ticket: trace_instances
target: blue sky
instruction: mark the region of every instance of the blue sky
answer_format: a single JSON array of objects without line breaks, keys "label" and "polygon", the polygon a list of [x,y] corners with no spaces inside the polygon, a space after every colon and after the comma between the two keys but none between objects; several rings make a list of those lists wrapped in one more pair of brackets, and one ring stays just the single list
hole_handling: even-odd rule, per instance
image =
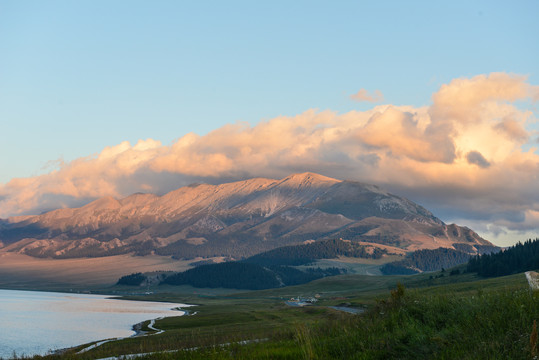
[{"label": "blue sky", "polygon": [[420,106],[429,104],[431,95],[440,85],[458,77],[501,71],[529,75],[530,83],[538,83],[539,48],[537,44],[539,3],[535,1],[450,1],[442,2],[422,1],[284,2],[132,1],[2,1],[0,6],[0,109],[2,128],[0,182],[41,173],[49,161],[62,158],[67,161],[99,152],[106,146],[150,137],[166,144],[191,131],[202,135],[224,124],[239,121],[254,123],[280,115],[295,115],[312,108],[344,112],[354,109],[366,109],[371,104],[358,104],[348,98],[360,88],[383,91],[387,103]]},{"label": "blue sky", "polygon": [[[465,199],[472,190],[424,177],[428,191],[401,181],[404,177],[419,178],[418,173],[407,173],[394,181],[382,171],[369,177],[361,166],[344,163],[349,160],[384,159],[385,154],[416,155],[403,147],[387,149],[391,144],[385,140],[374,144],[362,135],[362,154],[336,142],[330,150],[318,149],[318,160],[297,157],[284,164],[267,163],[270,170],[250,171],[251,165],[214,174],[180,169],[167,163],[141,180],[131,173],[127,187],[121,189],[119,177],[106,185],[81,185],[71,179],[58,191],[49,183],[70,177],[64,174],[105,152],[124,155],[131,151],[152,150],[131,159],[166,157],[177,143],[197,143],[186,134],[193,132],[203,137],[196,141],[220,144],[201,150],[200,144],[190,150],[194,162],[215,150],[207,166],[223,167],[237,143],[220,143],[230,124],[243,123],[262,129],[266,123],[276,124],[280,116],[289,117],[289,122],[303,122],[302,129],[309,129],[315,119],[321,122],[311,130],[333,125],[337,131],[345,131],[341,124],[356,116],[363,122],[376,105],[390,104],[413,116],[416,127],[401,136],[407,142],[411,133],[423,131],[422,119],[432,115],[433,96],[445,85],[460,86],[456,79],[471,79],[467,86],[491,87],[502,82],[539,85],[538,1],[343,1],[339,2],[299,1],[244,2],[236,1],[0,1],[0,202],[5,209],[1,216],[72,205],[108,193],[121,197],[134,190],[169,191],[170,174],[184,174],[174,185],[193,179],[238,179],[248,175],[280,176],[287,171],[306,170],[323,172],[330,176],[377,182],[421,202],[451,220],[475,219],[468,223],[494,235],[508,228],[530,232],[539,217],[539,199],[522,208],[515,204],[509,211],[505,200],[483,195],[501,209],[495,214],[454,201],[453,187]],[[503,129],[518,141],[506,144],[505,162],[516,151],[534,148],[537,143],[537,103],[529,100],[534,96],[507,94],[496,98],[499,114],[491,128]],[[477,150],[487,163],[502,167],[502,157],[478,133],[478,124],[454,142],[453,165],[478,166],[466,161],[466,154]],[[13,204],[23,204],[19,194],[31,184],[44,200],[17,211]],[[372,96],[378,89],[384,99],[374,103],[349,98],[361,89]],[[243,125],[229,136],[243,139],[250,130]],[[502,105],[508,103],[522,112],[510,117]],[[514,78],[476,76],[493,73],[516,74]],[[539,183],[530,180],[539,173],[525,174],[529,190]],[[419,165],[444,161],[414,157]],[[111,175],[94,170],[106,183]],[[327,124],[326,119],[332,116],[340,119]],[[317,110],[304,118],[300,116],[311,109]],[[449,195],[432,199],[432,193]],[[133,150],[138,141],[150,139]],[[403,120],[394,113],[391,121]],[[470,178],[471,184],[479,178],[477,174]],[[490,187],[478,182],[477,189]],[[463,209],[472,213],[457,216]],[[253,159],[258,155],[245,149]],[[61,194],[64,202],[53,200]],[[316,115],[328,110],[332,115]]]}]

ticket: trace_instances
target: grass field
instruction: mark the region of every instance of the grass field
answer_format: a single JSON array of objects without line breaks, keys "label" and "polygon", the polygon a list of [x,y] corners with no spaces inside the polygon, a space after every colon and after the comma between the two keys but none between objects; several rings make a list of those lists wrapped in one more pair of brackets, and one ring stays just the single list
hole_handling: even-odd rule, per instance
[{"label": "grass field", "polygon": [[180,261],[161,256],[151,256],[139,257],[128,255],[122,255],[105,257],[62,259],[36,258],[21,254],[0,250],[0,287],[8,289],[26,289],[56,291],[85,290],[94,290],[106,288],[112,286],[120,277],[134,272],[131,268],[142,272],[163,271],[185,271],[193,266],[188,265],[191,261]]},{"label": "grass field", "polygon": [[[173,301],[199,305],[189,309],[196,311],[196,315],[167,318],[157,322],[155,327],[166,330],[161,334],[110,342],[81,355],[76,355],[74,349],[62,355],[49,356],[48,359],[94,359],[125,354],[180,350],[146,355],[145,359],[393,359],[532,359],[537,353],[537,332],[533,330],[534,323],[539,317],[539,296],[529,291],[525,276],[521,274],[498,278],[482,279],[472,274],[448,276],[447,271],[442,278],[440,273],[407,276],[374,276],[348,275],[326,278],[298,286],[260,291],[230,293],[185,287],[162,289],[176,291],[150,295],[130,297],[134,299]],[[315,306],[303,307],[292,307],[285,305],[284,300],[297,295],[320,297]],[[343,305],[366,308],[366,313],[354,315],[328,308],[328,306]]]}]

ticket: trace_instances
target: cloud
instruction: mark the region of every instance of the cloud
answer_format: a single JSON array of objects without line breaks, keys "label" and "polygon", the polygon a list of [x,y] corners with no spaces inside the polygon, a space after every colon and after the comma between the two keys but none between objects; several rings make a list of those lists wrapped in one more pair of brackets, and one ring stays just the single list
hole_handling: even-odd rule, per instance
[{"label": "cloud", "polygon": [[432,126],[425,126],[421,123],[418,115],[420,111],[410,112],[403,108],[389,106],[383,112],[379,112],[372,115],[366,125],[356,130],[357,137],[363,144],[372,146],[374,148],[388,150],[394,155],[407,157],[422,162],[436,161],[449,163],[453,161],[455,149],[452,141],[449,137],[450,133],[441,128],[434,130]]},{"label": "cloud", "polygon": [[468,163],[477,165],[478,166],[485,169],[486,168],[490,167],[491,163],[486,160],[480,152],[476,151],[470,151],[466,156]]},{"label": "cloud", "polygon": [[203,136],[189,133],[166,146],[153,139],[141,140],[133,145],[127,142],[105,148],[99,153],[66,163],[59,161],[54,171],[35,177],[14,179],[0,187],[0,217],[37,213],[59,207],[78,206],[92,199],[107,195],[119,198],[140,191],[161,194],[193,182],[217,183],[259,176],[280,178],[294,172],[313,171],[329,176],[378,184],[421,203],[446,220],[475,219],[473,225],[482,224],[482,228],[521,232],[537,228],[539,207],[539,155],[528,130],[535,119],[531,104],[539,87],[528,84],[524,76],[501,73],[452,80],[433,94],[431,104],[423,107],[380,105],[369,110],[344,113],[310,110],[294,116],[281,116],[252,126],[246,123],[228,124]]},{"label": "cloud", "polygon": [[527,141],[529,137],[529,132],[523,127],[521,123],[513,119],[505,118],[498,123],[494,125],[494,129],[503,133],[510,138],[516,141],[519,141],[523,143]]},{"label": "cloud", "polygon": [[433,95],[433,105],[431,108],[431,116],[438,121],[452,121],[458,124],[467,124],[477,122],[485,119],[482,116],[493,110],[493,114],[500,116],[506,102],[512,102],[522,99],[534,97],[537,87],[533,87],[526,83],[526,77],[518,75],[514,75],[503,73],[493,73],[489,75],[479,75],[469,79],[465,78],[454,79],[448,84],[443,85],[438,92]]},{"label": "cloud", "polygon": [[384,96],[380,90],[375,90],[373,94],[369,94],[369,92],[365,89],[360,89],[357,93],[350,95],[350,99],[351,99],[358,102],[369,102],[376,103],[381,102],[384,100]]}]

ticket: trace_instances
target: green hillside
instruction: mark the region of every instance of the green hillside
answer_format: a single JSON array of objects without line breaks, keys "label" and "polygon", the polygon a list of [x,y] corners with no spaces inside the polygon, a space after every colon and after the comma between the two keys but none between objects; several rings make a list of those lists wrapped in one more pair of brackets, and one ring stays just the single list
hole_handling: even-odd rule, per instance
[{"label": "green hillside", "polygon": [[277,248],[272,250],[255,255],[243,261],[245,262],[254,263],[265,266],[278,265],[302,265],[311,263],[318,259],[333,259],[341,256],[368,259],[378,259],[387,254],[387,250],[371,246],[361,245],[356,242],[346,241],[339,239],[331,239],[327,240],[321,240],[306,244],[286,246]]}]

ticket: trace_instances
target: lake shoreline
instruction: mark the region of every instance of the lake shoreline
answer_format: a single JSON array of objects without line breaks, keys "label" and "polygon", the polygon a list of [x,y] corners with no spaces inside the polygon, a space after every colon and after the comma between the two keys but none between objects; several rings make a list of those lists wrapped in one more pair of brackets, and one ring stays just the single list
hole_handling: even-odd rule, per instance
[{"label": "lake shoreline", "polygon": [[[83,349],[79,350],[76,354],[81,354],[88,351],[98,347],[108,342],[121,340],[131,338],[147,336],[156,335],[165,332],[165,330],[161,330],[154,327],[156,321],[162,319],[166,317],[160,317],[158,318],[145,320],[141,322],[137,323],[132,326],[132,330],[136,333],[130,336],[115,338],[99,340],[91,343],[78,345],[76,346],[57,350],[52,352],[52,354],[62,354],[79,348],[85,346]],[[181,316],[191,316],[197,313],[189,310],[178,307],[173,309],[175,310],[184,312]],[[149,326],[151,331],[142,330],[144,324],[149,321],[150,322]],[[187,305],[190,306],[195,306],[193,305]]]},{"label": "lake shoreline", "polygon": [[[117,294],[93,294],[69,292],[2,289],[0,316],[6,319],[11,337],[0,339],[0,357],[9,358],[15,352],[20,355],[31,356],[36,355],[59,354],[75,350],[81,351],[96,344],[100,345],[106,342],[125,338],[145,336],[154,334],[160,331],[152,326],[149,331],[143,327],[150,321],[152,325],[159,319],[170,317],[187,316],[192,313],[184,308],[193,305],[167,301],[159,302],[154,299],[126,301]],[[37,332],[30,335],[17,335],[21,328],[29,328]],[[37,318],[28,326],[23,320],[28,318],[31,312]],[[51,317],[65,319],[65,323],[59,323],[50,319]],[[74,318],[63,316],[65,312],[78,315]],[[122,303],[114,304],[115,300],[124,300],[128,305]],[[72,335],[80,330],[84,332],[79,335]],[[84,328],[80,326],[81,322],[87,324]],[[40,333],[52,334],[47,336]]]}]

